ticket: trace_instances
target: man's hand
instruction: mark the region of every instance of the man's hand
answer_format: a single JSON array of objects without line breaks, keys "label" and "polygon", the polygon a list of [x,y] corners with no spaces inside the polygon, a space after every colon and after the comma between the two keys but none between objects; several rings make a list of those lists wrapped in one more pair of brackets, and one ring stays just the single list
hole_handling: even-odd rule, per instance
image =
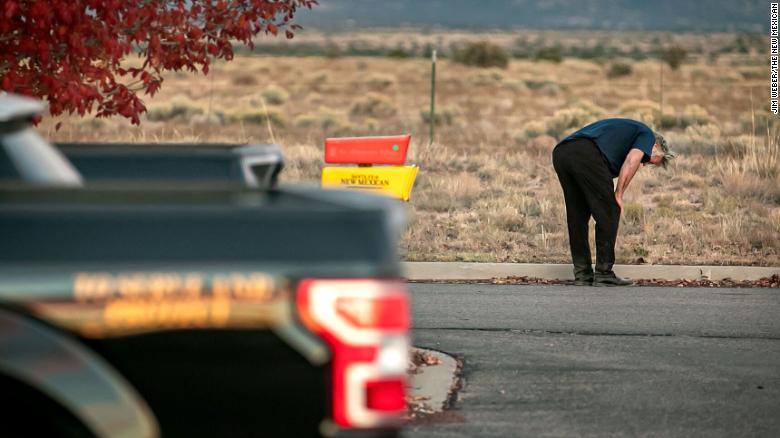
[{"label": "man's hand", "polygon": [[632,148],[629,152],[621,168],[615,190],[615,199],[620,208],[620,213],[622,216],[623,204],[622,196],[639,167],[644,156],[644,152],[636,148]]}]

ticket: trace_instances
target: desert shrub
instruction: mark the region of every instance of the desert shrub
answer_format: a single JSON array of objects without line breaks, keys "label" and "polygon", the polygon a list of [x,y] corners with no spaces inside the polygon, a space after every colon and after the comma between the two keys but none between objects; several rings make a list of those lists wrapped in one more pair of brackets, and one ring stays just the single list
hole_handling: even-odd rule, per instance
[{"label": "desert shrub", "polygon": [[549,84],[553,84],[554,83],[548,80],[527,80],[526,79],[525,84],[529,90],[538,90]]},{"label": "desert shrub", "polygon": [[314,91],[310,91],[312,92],[306,93],[305,104],[307,107],[316,108],[323,104],[326,100],[323,95]]},{"label": "desert shrub", "polygon": [[684,127],[707,124],[715,122],[706,109],[698,105],[694,104],[692,105],[688,105],[684,107],[680,117],[682,120],[680,127]]},{"label": "desert shrub", "polygon": [[721,135],[721,131],[717,124],[711,123],[695,125],[688,126],[685,130],[685,134],[693,139],[705,141],[715,141],[719,139]]},{"label": "desert shrub", "polygon": [[651,126],[656,126],[660,120],[660,108],[657,102],[646,100],[628,100],[621,105],[618,109],[618,116],[639,120]]},{"label": "desert shrub", "polygon": [[739,127],[742,132],[755,134],[760,133],[768,127],[772,129],[776,129],[778,125],[778,121],[776,117],[767,111],[761,110],[757,110],[754,112],[741,115],[739,119]]},{"label": "desert shrub", "polygon": [[730,137],[720,144],[719,155],[722,155],[740,159],[744,157],[751,148],[758,140],[753,135],[739,135],[741,136]]},{"label": "desert shrub", "polygon": [[324,55],[326,58],[333,59],[340,58],[343,54],[341,47],[332,41],[328,41],[324,48]]},{"label": "desert shrub", "polygon": [[373,118],[366,118],[359,123],[355,128],[355,132],[361,135],[378,135],[382,134],[383,125],[380,121]]},{"label": "desert shrub", "polygon": [[508,90],[518,92],[525,91],[529,90],[525,84],[525,81],[521,80],[503,80],[502,83],[503,87]]},{"label": "desert shrub", "polygon": [[562,49],[557,46],[551,46],[547,47],[543,47],[537,50],[533,58],[537,61],[546,61],[551,62],[558,63],[562,62],[563,58]]},{"label": "desert shrub", "polygon": [[648,113],[652,112],[659,111],[659,106],[657,102],[646,100],[628,100],[619,106],[618,111],[621,113],[648,112]]},{"label": "desert shrub", "polygon": [[397,112],[397,111],[390,99],[383,95],[374,93],[370,93],[362,98],[357,99],[353,104],[349,113],[354,116],[361,117],[386,118],[394,116]]},{"label": "desert shrub", "polygon": [[644,208],[641,204],[633,203],[625,203],[623,211],[623,219],[625,223],[634,226],[643,226],[645,219],[645,213]]},{"label": "desert shrub", "polygon": [[765,77],[765,72],[759,69],[752,69],[748,70],[742,70],[738,72],[742,77],[742,78],[747,80],[764,79]]},{"label": "desert shrub", "polygon": [[204,113],[203,108],[187,97],[179,95],[174,97],[167,103],[153,106],[147,111],[146,116],[149,121],[167,121],[175,119],[188,119],[195,115]]},{"label": "desert shrub", "polygon": [[535,91],[542,95],[549,96],[554,96],[558,95],[561,91],[560,85],[552,81],[546,80],[526,80],[524,83],[529,90]]},{"label": "desert shrub", "polygon": [[542,204],[538,200],[531,196],[525,195],[521,195],[515,198],[519,201],[515,203],[520,213],[527,217],[538,217],[543,215]]},{"label": "desert shrub", "polygon": [[619,107],[618,112],[621,117],[633,118],[644,122],[653,127],[660,129],[684,129],[693,126],[713,124],[714,120],[704,108],[698,105],[689,105],[677,114],[672,107],[667,107],[665,112],[661,115],[660,106],[656,102],[645,100],[630,100]]},{"label": "desert shrub", "polygon": [[680,120],[676,114],[671,114],[667,112],[662,114],[660,112],[655,115],[654,119],[655,121],[655,126],[660,129],[671,129],[675,128],[680,127]]},{"label": "desert shrub", "polygon": [[426,179],[422,179],[417,189],[415,205],[427,211],[443,212],[472,207],[470,206],[479,199],[484,189],[482,182],[476,175],[466,172],[462,172],[452,175],[432,174]]},{"label": "desert shrub", "polygon": [[[436,109],[434,116],[434,122],[436,126],[445,125],[449,126],[453,124],[457,117],[458,113],[456,109],[449,107],[445,107],[440,109]],[[422,108],[420,112],[421,119],[424,124],[430,124],[431,120],[430,108]]]},{"label": "desert shrub", "polygon": [[486,41],[469,43],[464,47],[455,50],[453,58],[455,62],[467,65],[485,68],[494,67],[505,68],[508,66],[509,56],[507,52],[503,47]]},{"label": "desert shrub", "polygon": [[714,78],[717,82],[729,84],[743,82],[743,78],[741,74],[732,70],[728,70],[730,71],[721,72]]},{"label": "desert shrub", "polygon": [[486,221],[494,225],[503,231],[512,232],[522,232],[526,230],[527,224],[525,216],[521,215],[518,210],[519,209],[509,206],[503,206],[505,207],[491,209],[491,211],[486,212]]},{"label": "desert shrub", "polygon": [[216,125],[220,125],[224,124],[227,120],[225,113],[221,111],[204,114],[197,114],[192,116],[189,120],[190,126]]},{"label": "desert shrub", "polygon": [[265,111],[252,108],[250,109],[243,108],[235,111],[227,116],[229,121],[234,122],[240,122],[248,124],[265,125],[269,121],[273,126],[284,127],[286,123],[283,114],[277,110],[273,109]]},{"label": "desert shrub", "polygon": [[331,77],[329,73],[322,71],[310,76],[306,78],[310,92],[314,92],[316,93],[323,92],[330,81]]},{"label": "desert shrub", "polygon": [[390,58],[403,59],[407,59],[411,57],[411,55],[407,50],[402,47],[399,46],[394,48],[387,51],[387,55],[386,56]]},{"label": "desert shrub", "polygon": [[637,46],[632,46],[632,47],[628,54],[629,57],[635,60],[643,60],[647,58],[647,55]]},{"label": "desert shrub", "polygon": [[771,202],[780,206],[780,137],[776,132],[766,137],[760,138],[751,138],[743,144],[745,150],[739,152],[739,157],[724,155],[716,156],[713,175],[722,185],[725,191],[738,197],[751,197],[763,202]]},{"label": "desert shrub", "polygon": [[377,90],[383,90],[388,88],[396,83],[396,78],[392,75],[380,73],[374,73],[367,78],[366,82],[370,88]]},{"label": "desert shrub", "polygon": [[690,78],[694,81],[707,81],[712,79],[713,75],[711,69],[697,67],[690,70]]},{"label": "desert shrub", "polygon": [[321,107],[318,111],[317,115],[320,127],[324,130],[336,132],[348,127],[349,124],[344,115],[332,109]]},{"label": "desert shrub", "polygon": [[547,131],[547,123],[543,120],[535,120],[527,123],[524,127],[520,133],[516,138],[516,141],[521,144],[526,142],[531,139],[539,136],[546,135]]},{"label": "desert shrub", "polygon": [[618,62],[611,64],[607,72],[607,78],[616,78],[630,75],[632,73],[632,69],[631,65],[624,63]]},{"label": "desert shrub", "polygon": [[560,139],[571,130],[575,128],[579,128],[595,121],[601,116],[583,108],[566,108],[558,111],[551,117],[546,120],[546,133],[551,136]]},{"label": "desert shrub", "polygon": [[308,79],[311,85],[312,84],[325,83],[329,81],[330,79],[330,74],[327,72],[323,71],[319,71],[311,75]]},{"label": "desert shrub", "polygon": [[542,155],[549,157],[552,152],[552,150],[557,143],[556,139],[548,135],[538,135],[530,138],[520,144],[527,153],[538,156]]},{"label": "desert shrub", "polygon": [[682,111],[677,114],[668,114],[670,113],[658,114],[655,117],[655,125],[661,129],[672,129],[677,128],[684,129],[690,126],[700,125],[713,123],[713,119],[703,107],[694,104],[684,107]]},{"label": "desert shrub", "polygon": [[562,138],[566,134],[574,128],[579,128],[595,121],[603,117],[604,113],[603,109],[589,102],[582,102],[577,106],[556,111],[553,115],[545,120],[546,128],[546,134],[558,139]]},{"label": "desert shrub", "polygon": [[270,85],[263,90],[261,94],[266,103],[272,105],[282,105],[287,101],[289,97],[289,93],[284,89],[278,86],[274,85]]},{"label": "desert shrub", "polygon": [[552,97],[557,96],[562,93],[563,87],[556,83],[551,82],[545,85],[537,92],[543,96]]},{"label": "desert shrub", "polygon": [[351,127],[343,114],[326,107],[322,107],[316,112],[297,116],[293,122],[296,127],[304,129],[320,129],[329,133],[334,133],[348,131]]},{"label": "desert shrub", "polygon": [[677,45],[669,47],[662,48],[659,52],[660,57],[663,61],[669,65],[672,70],[677,70],[683,62],[687,56],[687,51]]},{"label": "desert shrub", "polygon": [[[675,134],[672,140],[673,148],[684,155],[697,154],[709,157],[717,154],[720,148],[718,145],[722,142],[721,135],[721,129],[717,124],[689,125],[682,134]],[[698,170],[698,163],[692,165],[691,170],[701,174],[706,174],[707,170],[703,168],[700,173]]]},{"label": "desert shrub", "polygon": [[503,79],[503,75],[495,69],[491,69],[486,71],[481,71],[467,76],[466,80],[469,84],[477,86],[482,86],[497,85],[501,83]]},{"label": "desert shrub", "polygon": [[257,85],[258,82],[256,77],[253,75],[243,73],[239,74],[232,78],[232,84],[239,86],[252,86]]},{"label": "desert shrub", "polygon": [[318,126],[318,117],[313,114],[302,114],[295,118],[293,123],[295,127],[305,129],[313,128]]},{"label": "desert shrub", "polygon": [[657,195],[652,198],[653,201],[656,202],[656,207],[661,208],[667,208],[671,207],[674,201],[674,195],[665,194],[663,195]]},{"label": "desert shrub", "polygon": [[526,125],[521,133],[516,139],[520,144],[532,138],[544,135],[548,135],[558,140],[575,128],[582,127],[603,117],[604,113],[603,109],[589,102],[581,102],[577,107],[561,109],[557,111],[551,116],[539,121],[532,121]]},{"label": "desert shrub", "polygon": [[294,144],[284,146],[285,168],[280,177],[286,181],[307,181],[314,182],[319,180],[323,153],[321,147],[310,145],[312,144]]}]

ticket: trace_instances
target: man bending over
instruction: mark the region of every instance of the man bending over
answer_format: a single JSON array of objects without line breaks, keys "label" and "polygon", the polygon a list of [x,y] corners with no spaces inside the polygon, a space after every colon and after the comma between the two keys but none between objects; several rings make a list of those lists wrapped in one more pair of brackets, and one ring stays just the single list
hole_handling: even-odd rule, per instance
[{"label": "man bending over", "polygon": [[[623,207],[623,194],[640,166],[649,164],[666,167],[668,163],[676,154],[670,150],[665,139],[641,122],[628,119],[612,118],[593,123],[571,134],[553,149],[553,164],[564,193],[571,253],[574,267],[575,285],[620,286],[631,285],[631,281],[617,277],[613,271],[615,259],[615,245],[620,217]],[[588,237],[588,225],[591,215],[595,221],[596,256],[595,275],[593,269]],[[613,186],[613,178],[618,178],[617,184]]]}]

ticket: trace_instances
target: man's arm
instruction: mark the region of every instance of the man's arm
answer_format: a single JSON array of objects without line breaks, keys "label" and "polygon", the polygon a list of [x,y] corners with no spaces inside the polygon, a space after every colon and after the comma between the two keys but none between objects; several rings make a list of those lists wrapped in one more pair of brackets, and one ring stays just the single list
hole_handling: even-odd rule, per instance
[{"label": "man's arm", "polygon": [[624,193],[633,177],[641,164],[642,159],[644,156],[644,152],[638,149],[634,148],[629,151],[629,152],[621,168],[615,190],[615,198],[620,208],[621,214],[623,210],[623,202],[622,198]]}]

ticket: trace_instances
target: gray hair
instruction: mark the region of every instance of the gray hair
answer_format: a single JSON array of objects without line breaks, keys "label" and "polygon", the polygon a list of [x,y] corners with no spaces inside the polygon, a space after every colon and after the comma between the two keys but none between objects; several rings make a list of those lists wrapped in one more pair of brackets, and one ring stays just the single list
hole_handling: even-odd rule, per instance
[{"label": "gray hair", "polygon": [[658,132],[654,132],[655,138],[655,143],[659,146],[661,150],[663,155],[663,159],[659,165],[666,169],[668,164],[670,160],[674,159],[677,155],[677,153],[671,150],[666,139]]}]

